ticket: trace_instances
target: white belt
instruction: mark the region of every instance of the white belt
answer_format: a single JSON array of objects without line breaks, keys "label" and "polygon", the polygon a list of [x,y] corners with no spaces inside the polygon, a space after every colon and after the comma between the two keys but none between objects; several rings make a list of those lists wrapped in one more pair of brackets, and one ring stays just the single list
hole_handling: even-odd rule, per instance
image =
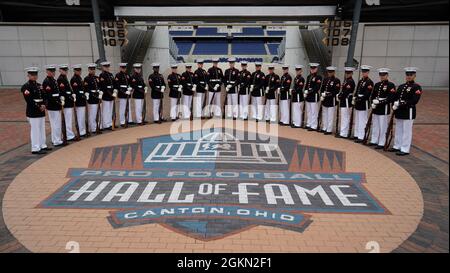
[{"label": "white belt", "polygon": [[52,97],[59,97],[59,94],[52,94]]},{"label": "white belt", "polygon": [[43,102],[43,99],[34,99],[35,102]]},{"label": "white belt", "polygon": [[359,94],[358,93],[358,97],[363,97],[365,95]]},{"label": "white belt", "polygon": [[127,88],[127,85],[120,85],[121,88]]},{"label": "white belt", "polygon": [[379,101],[382,101],[388,99],[386,98],[378,98]]},{"label": "white belt", "polygon": [[192,84],[191,83],[187,83],[188,86],[192,86]]},{"label": "white belt", "polygon": [[199,83],[204,84],[205,82],[204,81],[200,81]]},{"label": "white belt", "polygon": [[227,83],[233,84],[236,82],[234,81],[230,81]]},{"label": "white belt", "polygon": [[174,88],[178,88],[180,86],[178,85],[173,85]]},{"label": "white belt", "polygon": [[83,91],[79,91],[79,94],[84,94],[84,92]]},{"label": "white belt", "polygon": [[142,85],[139,85],[136,87],[141,88],[142,88]]},{"label": "white belt", "polygon": [[105,86],[108,88],[112,88],[112,86]]},{"label": "white belt", "polygon": [[90,92],[95,93],[98,91],[96,90],[90,90]]},{"label": "white belt", "polygon": [[67,94],[71,94],[71,92],[64,92]]}]

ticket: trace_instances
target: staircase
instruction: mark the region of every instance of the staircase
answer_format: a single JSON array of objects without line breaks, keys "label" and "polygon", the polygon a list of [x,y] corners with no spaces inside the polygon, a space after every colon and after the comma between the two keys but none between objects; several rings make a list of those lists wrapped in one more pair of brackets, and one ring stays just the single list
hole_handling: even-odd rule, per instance
[{"label": "staircase", "polygon": [[301,29],[300,31],[305,47],[310,62],[316,62],[321,64],[319,68],[323,75],[326,71],[326,67],[331,65],[332,59],[332,53],[331,48],[326,46],[322,41],[325,37],[325,36],[321,28],[311,30]]},{"label": "staircase", "polygon": [[132,67],[134,63],[141,63],[143,62],[154,31],[154,27],[148,27],[147,30],[143,30],[132,27],[128,27],[128,33],[127,38],[129,43],[121,49],[121,56],[122,61],[128,63],[127,68],[128,72],[132,71]]}]

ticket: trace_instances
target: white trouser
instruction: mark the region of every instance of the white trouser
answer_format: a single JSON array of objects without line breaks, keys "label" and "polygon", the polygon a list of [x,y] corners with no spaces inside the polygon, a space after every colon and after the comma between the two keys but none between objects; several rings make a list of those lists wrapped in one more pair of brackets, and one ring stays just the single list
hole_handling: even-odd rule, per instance
[{"label": "white trouser", "polygon": [[77,119],[79,127],[80,135],[82,136],[86,134],[85,121],[86,108],[84,106],[82,107],[76,107],[77,117]]},{"label": "white trouser", "polygon": [[400,119],[395,119],[395,133],[394,144],[393,148],[397,149],[405,153],[409,153],[410,151],[410,147],[412,142],[413,126],[414,120]]},{"label": "white trouser", "polygon": [[114,101],[103,101],[102,104],[102,128],[108,128],[112,126],[112,115],[113,105]]},{"label": "white trouser", "polygon": [[144,99],[133,99],[134,101],[134,106],[136,121],[138,123],[142,123],[142,111]]},{"label": "white trouser", "polygon": [[193,117],[198,118],[202,117],[203,114],[204,116],[204,109],[202,109],[203,105],[203,101],[204,97],[206,94],[204,93],[196,93],[194,97],[193,98],[193,104],[194,102],[193,108],[194,114],[193,112]]},{"label": "white trouser", "polygon": [[239,104],[240,118],[243,119],[247,119],[248,117],[248,113],[249,95],[239,95]]},{"label": "white trouser", "polygon": [[365,132],[365,128],[367,123],[368,117],[367,115],[368,111],[366,110],[361,111],[359,110],[355,110],[355,124],[354,128],[355,128],[354,132],[354,136],[358,138],[359,140],[363,140],[364,138]]},{"label": "white trouser", "polygon": [[261,120],[263,119],[263,115],[264,107],[262,100],[262,97],[252,97],[251,113],[253,119]]},{"label": "white trouser", "polygon": [[276,122],[277,120],[277,110],[276,99],[266,99],[266,102],[264,114],[264,119],[267,121]]},{"label": "white trouser", "polygon": [[326,107],[322,106],[322,118],[321,116],[322,122],[322,130],[328,132],[332,132],[333,126],[334,117],[335,107]]},{"label": "white trouser", "polygon": [[232,118],[237,118],[238,116],[238,95],[237,93],[233,93],[231,94],[227,94],[227,95],[226,116],[229,118],[234,117]]},{"label": "white trouser", "polygon": [[53,145],[59,145],[63,143],[62,140],[61,121],[61,112],[57,110],[56,111],[52,110],[48,110],[49,119],[50,123],[51,131],[51,137]]},{"label": "white trouser", "polygon": [[319,104],[316,102],[306,102],[307,123],[307,127],[314,129],[317,129],[318,123],[318,110]]},{"label": "white trouser", "polygon": [[388,123],[388,119],[389,115],[379,115],[373,114],[372,121],[372,129],[371,127],[372,132],[371,137],[371,141],[369,141],[373,144],[376,144],[380,146],[384,146],[385,144],[386,138],[386,134]]},{"label": "white trouser", "polygon": [[345,137],[350,137],[349,126],[351,110],[353,109],[346,107],[344,108],[340,108],[340,131],[340,136]]},{"label": "white trouser", "polygon": [[289,124],[290,122],[290,118],[289,114],[290,108],[290,100],[280,100],[279,104],[280,112],[280,121],[284,124]]},{"label": "white trouser", "polygon": [[170,98],[170,118],[173,119],[177,119],[178,115],[178,114],[180,111],[180,110],[177,103],[178,101],[178,99],[176,98]]},{"label": "white trouser", "polygon": [[183,118],[186,119],[190,118],[191,113],[192,97],[191,95],[183,95],[182,102],[182,108]]},{"label": "white trouser", "polygon": [[45,121],[45,117],[39,117],[35,118],[27,118],[28,121],[30,125],[31,150],[32,152],[36,152],[41,150],[47,148],[46,142]]},{"label": "white trouser", "polygon": [[73,128],[72,124],[73,120],[73,108],[64,108],[65,122],[66,128],[66,132],[67,140],[71,140],[75,138],[75,135],[72,128]]},{"label": "white trouser", "polygon": [[152,100],[153,104],[153,118],[155,122],[160,120],[160,115],[159,110],[161,102],[161,99],[154,99]]},{"label": "white trouser", "polygon": [[[96,120],[97,114],[98,104],[88,104],[88,108],[89,114],[88,119],[89,127],[89,131],[91,132],[95,132],[96,130],[97,125]],[[100,125],[100,130],[102,127],[100,123]]]},{"label": "white trouser", "polygon": [[[208,96],[209,106],[208,113],[210,117],[212,113],[215,117],[221,117],[222,113],[221,104],[221,93],[219,92],[209,92]],[[216,93],[215,95],[213,94]]]},{"label": "white trouser", "polygon": [[[125,119],[126,101],[128,99],[124,98],[120,98],[119,101],[119,120],[121,125],[124,125],[125,123]],[[129,102],[128,122],[132,122],[133,121],[131,113],[131,98],[129,101]]]},{"label": "white trouser", "polygon": [[293,126],[299,127],[303,126],[302,121],[303,116],[303,112],[304,102],[293,102],[292,105],[292,120]]}]

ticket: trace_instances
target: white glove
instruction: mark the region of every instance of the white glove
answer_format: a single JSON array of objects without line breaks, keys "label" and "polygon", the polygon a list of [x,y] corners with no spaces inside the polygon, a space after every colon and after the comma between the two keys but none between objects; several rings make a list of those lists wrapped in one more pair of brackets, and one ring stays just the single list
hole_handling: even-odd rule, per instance
[{"label": "white glove", "polygon": [[268,86],[265,90],[266,95],[269,91],[269,87]]},{"label": "white glove", "polygon": [[394,110],[394,111],[398,109],[398,105],[393,104],[395,105],[391,108]]},{"label": "white glove", "polygon": [[97,97],[101,100],[102,100],[103,92],[104,91],[99,91],[99,96]]},{"label": "white glove", "polygon": [[213,89],[216,91],[217,91],[220,86],[219,84],[216,84]]},{"label": "white glove", "polygon": [[89,100],[89,93],[85,93],[85,96],[86,100]]},{"label": "white glove", "polygon": [[147,94],[148,92],[148,88],[146,85],[144,88],[144,94]]},{"label": "white glove", "polygon": [[133,90],[131,89],[133,88],[129,87],[128,86],[127,91],[131,92]]},{"label": "white glove", "polygon": [[166,87],[164,86],[161,87],[161,92],[163,93],[164,92]]},{"label": "white glove", "polygon": [[183,88],[181,84],[178,88],[178,92],[182,92],[183,90]]},{"label": "white glove", "polygon": [[131,94],[131,90],[127,90],[125,93],[126,95],[130,95]]},{"label": "white glove", "polygon": [[325,97],[325,92],[322,92],[321,95],[321,97]]},{"label": "white glove", "polygon": [[232,85],[230,84],[228,85],[227,86],[227,87],[229,91],[232,87]]},{"label": "white glove", "polygon": [[356,99],[354,97],[352,100],[352,105],[355,105],[356,103]]},{"label": "white glove", "polygon": [[400,105],[399,101],[395,101],[394,104],[394,106],[398,108],[399,104]]},{"label": "white glove", "polygon": [[379,100],[375,99],[373,100],[373,104],[377,105],[378,104],[380,103]]},{"label": "white glove", "polygon": [[65,101],[65,97],[64,96],[60,96],[60,100],[63,101]]},{"label": "white glove", "polygon": [[251,93],[254,89],[254,85],[251,85],[250,88]]},{"label": "white glove", "polygon": [[326,98],[321,96],[320,99],[320,101],[324,101],[325,99]]},{"label": "white glove", "polygon": [[192,91],[195,92],[196,92],[197,88],[197,86],[195,83],[192,88]]},{"label": "white glove", "polygon": [[376,108],[376,104],[372,104],[371,106],[373,110],[374,109]]},{"label": "white glove", "polygon": [[61,106],[64,106],[65,105],[65,101],[63,100],[61,100]]},{"label": "white glove", "polygon": [[289,95],[292,96],[292,94],[293,90],[291,89],[289,89]]},{"label": "white glove", "polygon": [[76,95],[74,94],[72,94],[73,101],[76,102]]},{"label": "white glove", "polygon": [[118,91],[119,90],[115,89],[114,88],[112,96],[115,98],[117,98],[117,95]]},{"label": "white glove", "polygon": [[278,88],[277,90],[277,94],[280,94],[280,90],[282,89]]},{"label": "white glove", "polygon": [[336,101],[339,102],[340,102],[339,95],[336,95]]},{"label": "white glove", "polygon": [[308,91],[306,90],[303,92],[305,97],[306,96],[308,95]]},{"label": "white glove", "polygon": [[210,86],[206,85],[205,90],[208,91],[209,91],[209,87]]}]

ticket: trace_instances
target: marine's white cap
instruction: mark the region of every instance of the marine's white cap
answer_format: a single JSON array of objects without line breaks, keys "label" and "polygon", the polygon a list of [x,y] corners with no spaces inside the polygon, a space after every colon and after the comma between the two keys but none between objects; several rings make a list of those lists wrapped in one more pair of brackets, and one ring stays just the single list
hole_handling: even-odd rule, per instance
[{"label": "marine's white cap", "polygon": [[80,64],[74,64],[76,65],[72,65],[72,69],[82,69],[82,65]]},{"label": "marine's white cap", "polygon": [[353,67],[344,67],[344,71],[347,72],[354,72],[355,70],[355,68]]},{"label": "marine's white cap", "polygon": [[406,73],[416,73],[418,69],[417,67],[405,67],[404,69]]},{"label": "marine's white cap", "polygon": [[117,65],[120,67],[126,67],[127,65],[127,63],[122,62]]},{"label": "marine's white cap", "polygon": [[39,69],[38,67],[29,67],[24,70],[28,73],[36,73],[40,70]]},{"label": "marine's white cap", "polygon": [[133,68],[142,68],[142,63],[134,63],[133,66]]},{"label": "marine's white cap", "polygon": [[337,68],[333,66],[330,66],[326,67],[326,70],[329,71],[335,71],[336,69]]},{"label": "marine's white cap", "polygon": [[90,63],[86,65],[88,66],[86,67],[91,68],[95,68],[98,66],[94,63]]},{"label": "marine's white cap", "polygon": [[56,69],[56,65],[54,64],[49,64],[45,66],[45,69],[48,70],[55,70]]},{"label": "marine's white cap", "polygon": [[318,67],[320,64],[318,63],[311,63],[308,65],[312,68]]},{"label": "marine's white cap", "polygon": [[152,63],[152,67],[160,67],[160,63]]},{"label": "marine's white cap", "polygon": [[255,62],[255,64],[254,62],[255,66],[262,66],[262,63],[260,62]]},{"label": "marine's white cap", "polygon": [[236,58],[232,57],[228,59],[228,62],[233,63],[231,62],[236,62]]},{"label": "marine's white cap", "polygon": [[212,58],[212,62],[219,62],[219,58]]},{"label": "marine's white cap", "polygon": [[103,66],[110,66],[111,64],[111,62],[107,61],[103,61],[105,62],[101,62],[100,65]]},{"label": "marine's white cap", "polygon": [[171,64],[170,66],[172,69],[176,68],[174,69],[178,68],[178,65],[176,64]]},{"label": "marine's white cap", "polygon": [[197,64],[201,64],[205,62],[204,61],[203,59],[197,59],[196,62]]},{"label": "marine's white cap", "polygon": [[297,70],[303,69],[305,67],[302,65],[296,65],[295,68]]},{"label": "marine's white cap", "polygon": [[380,68],[376,70],[380,73],[389,73],[390,69],[388,68]]},{"label": "marine's white cap", "polygon": [[367,65],[361,65],[360,69],[363,70],[369,70],[370,71],[372,67],[373,66]]},{"label": "marine's white cap", "polygon": [[241,63],[241,65],[248,65],[248,61],[244,60],[242,60]]},{"label": "marine's white cap", "polygon": [[67,70],[69,67],[69,65],[67,64],[61,64],[57,67],[60,69]]},{"label": "marine's white cap", "polygon": [[284,69],[288,69],[290,66],[287,64],[283,64],[281,67]]},{"label": "marine's white cap", "polygon": [[192,68],[192,64],[188,63],[186,63],[185,66],[187,68]]},{"label": "marine's white cap", "polygon": [[275,67],[275,65],[271,64],[269,66],[268,64],[268,69],[274,69]]}]

